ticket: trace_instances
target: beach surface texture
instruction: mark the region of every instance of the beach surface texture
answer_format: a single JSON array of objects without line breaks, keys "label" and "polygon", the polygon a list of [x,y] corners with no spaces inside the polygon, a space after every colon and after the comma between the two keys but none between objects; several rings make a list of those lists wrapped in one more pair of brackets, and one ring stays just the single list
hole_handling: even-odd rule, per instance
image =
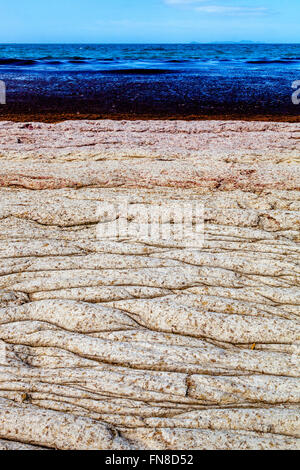
[{"label": "beach surface texture", "polygon": [[[299,219],[300,197],[300,130],[297,124],[263,122],[105,121],[73,121],[54,124],[0,122],[0,449],[156,449],[300,449],[300,360]],[[183,241],[163,238],[151,241],[142,234],[128,237],[104,236],[99,228],[108,227],[115,221],[107,207],[125,202],[153,210],[156,206],[190,202],[204,209],[204,240],[201,247],[191,247]],[[126,223],[142,224],[142,214],[137,210]],[[121,210],[117,215],[118,221],[127,217]]]}]

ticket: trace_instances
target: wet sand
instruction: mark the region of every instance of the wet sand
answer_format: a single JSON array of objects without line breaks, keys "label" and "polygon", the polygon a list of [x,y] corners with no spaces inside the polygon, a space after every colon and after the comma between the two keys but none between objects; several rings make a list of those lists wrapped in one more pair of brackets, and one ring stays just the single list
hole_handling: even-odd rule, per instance
[{"label": "wet sand", "polygon": [[121,75],[114,76],[84,73],[37,74],[3,73],[1,79],[7,83],[7,105],[0,105],[0,120],[48,122],[60,122],[66,120],[106,119],[123,120],[158,120],[234,120],[292,122],[300,122],[300,106],[292,104],[292,77],[278,79],[271,76],[267,82],[262,77],[254,79],[251,75],[244,77],[224,77],[221,81],[219,76],[209,75],[199,76],[187,75],[159,75],[150,77]]}]

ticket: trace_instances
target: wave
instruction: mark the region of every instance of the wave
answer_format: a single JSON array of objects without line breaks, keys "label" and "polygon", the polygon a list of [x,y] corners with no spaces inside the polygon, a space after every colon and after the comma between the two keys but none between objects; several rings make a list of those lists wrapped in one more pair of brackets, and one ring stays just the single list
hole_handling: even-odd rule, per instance
[{"label": "wave", "polygon": [[265,59],[261,59],[259,60],[247,60],[246,63],[251,64],[285,64],[296,63],[299,61],[296,59],[277,59],[271,60]]},{"label": "wave", "polygon": [[[123,59],[119,57],[94,57],[78,55],[69,55],[63,56],[50,54],[42,57],[18,58],[7,57],[5,58],[0,58],[0,67],[10,67],[14,68],[21,67],[33,67],[37,69],[39,65],[45,69],[48,65],[50,70],[63,70],[66,68],[69,70],[87,70],[96,71],[109,74],[138,75],[152,75],[172,73],[185,70],[195,70],[202,64],[219,64],[220,67],[227,64],[243,64],[268,66],[269,65],[277,65],[299,64],[300,60],[299,56],[289,56],[274,58],[267,58],[225,57],[181,58],[162,58],[158,60],[130,58]],[[111,67],[110,64],[115,68]]]},{"label": "wave", "polygon": [[99,62],[115,62],[119,60],[120,59],[110,58],[100,58],[96,60]]},{"label": "wave", "polygon": [[87,63],[91,62],[89,60],[81,59],[70,59],[72,60],[68,60],[67,62],[73,64],[78,64]]},{"label": "wave", "polygon": [[21,66],[28,65],[32,65],[36,64],[36,60],[30,59],[22,59],[8,58],[6,59],[0,59],[0,65],[17,65]]},{"label": "wave", "polygon": [[191,59],[170,59],[165,61],[167,62],[165,63],[190,63],[195,61]]},{"label": "wave", "polygon": [[46,64],[53,65],[58,65],[62,64],[62,61],[58,60],[54,60],[55,59],[51,60],[43,60],[42,62]]},{"label": "wave", "polygon": [[101,71],[102,73],[111,74],[115,74],[134,75],[153,75],[166,74],[173,73],[176,71],[169,69],[153,69],[133,68],[126,68],[122,69],[117,69]]}]

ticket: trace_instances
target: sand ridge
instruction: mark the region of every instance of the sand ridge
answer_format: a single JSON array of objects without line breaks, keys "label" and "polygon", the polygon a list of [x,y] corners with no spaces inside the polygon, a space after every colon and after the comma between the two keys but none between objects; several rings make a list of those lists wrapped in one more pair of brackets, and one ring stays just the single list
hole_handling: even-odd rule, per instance
[{"label": "sand ridge", "polygon": [[[275,123],[152,121],[77,121],[54,124],[1,122],[0,131],[0,449],[299,449],[300,445],[300,362],[299,231],[300,221],[299,168],[300,132],[296,124]],[[99,202],[117,203],[125,199],[136,205],[172,204],[176,201],[193,201],[204,206],[204,243],[200,250],[170,239],[151,242],[142,236],[126,239],[99,239],[97,225],[112,223],[105,211],[99,211]],[[141,216],[137,213],[133,222],[141,224]]]}]

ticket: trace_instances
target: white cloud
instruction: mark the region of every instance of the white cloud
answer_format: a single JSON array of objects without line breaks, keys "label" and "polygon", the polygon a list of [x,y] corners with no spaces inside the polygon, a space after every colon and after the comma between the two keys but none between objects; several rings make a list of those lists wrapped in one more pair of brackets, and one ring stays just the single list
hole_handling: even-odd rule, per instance
[{"label": "white cloud", "polygon": [[262,15],[267,14],[269,10],[267,8],[261,7],[244,7],[224,6],[212,5],[208,5],[206,6],[202,6],[195,8],[196,11],[211,14],[216,14],[239,15]]},{"label": "white cloud", "polygon": [[207,0],[165,0],[165,4],[166,3],[170,5],[180,5],[196,3],[203,3]]},{"label": "white cloud", "polygon": [[[164,0],[166,4],[171,5],[183,5],[188,6],[195,11],[206,14],[225,15],[243,16],[250,15],[260,16],[269,13],[269,9],[264,7],[253,7],[241,6],[219,5],[211,4],[209,0]],[[205,5],[196,6],[201,3]]]}]

